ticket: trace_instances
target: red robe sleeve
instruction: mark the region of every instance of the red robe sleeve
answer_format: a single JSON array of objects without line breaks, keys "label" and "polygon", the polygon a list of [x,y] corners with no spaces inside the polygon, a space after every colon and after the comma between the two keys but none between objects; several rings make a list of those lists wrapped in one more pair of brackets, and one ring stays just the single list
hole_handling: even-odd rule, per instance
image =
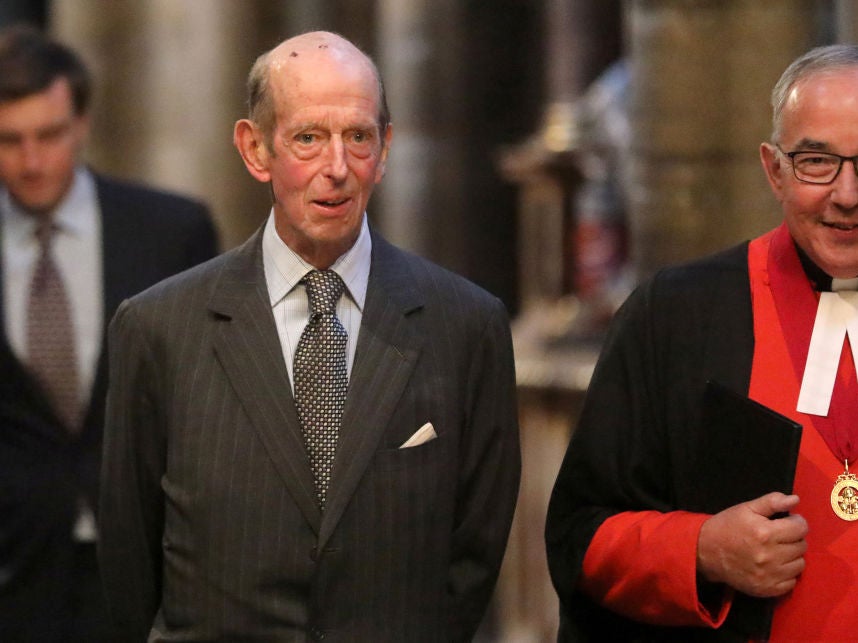
[{"label": "red robe sleeve", "polygon": [[586,552],[580,582],[580,589],[600,604],[631,619],[659,625],[719,627],[725,620],[732,602],[732,590],[726,589],[719,593],[714,605],[704,605],[698,595],[696,568],[696,554],[699,532],[708,515],[679,511],[664,513],[653,511],[622,512],[609,518],[598,528]]}]

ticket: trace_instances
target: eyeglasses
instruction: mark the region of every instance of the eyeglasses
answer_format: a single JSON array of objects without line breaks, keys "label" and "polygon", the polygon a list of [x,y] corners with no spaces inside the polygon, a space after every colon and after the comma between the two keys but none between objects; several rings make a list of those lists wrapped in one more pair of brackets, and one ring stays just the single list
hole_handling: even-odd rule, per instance
[{"label": "eyeglasses", "polygon": [[852,161],[853,169],[858,177],[858,156],[843,156],[832,153],[809,151],[799,151],[785,152],[780,146],[776,144],[777,149],[790,159],[795,177],[800,181],[813,184],[830,184],[838,177],[844,161]]}]

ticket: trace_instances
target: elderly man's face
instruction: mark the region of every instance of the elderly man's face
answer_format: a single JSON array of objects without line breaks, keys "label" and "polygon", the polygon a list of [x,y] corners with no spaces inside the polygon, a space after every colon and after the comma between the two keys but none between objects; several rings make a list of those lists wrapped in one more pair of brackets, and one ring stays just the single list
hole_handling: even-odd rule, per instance
[{"label": "elderly man's face", "polygon": [[20,99],[0,103],[0,180],[6,187],[15,201],[26,210],[37,214],[51,211],[65,195],[73,179],[73,172],[88,131],[88,119],[75,113],[69,83],[65,78],[59,78],[44,91]]},{"label": "elderly man's face", "polygon": [[[382,178],[392,130],[378,131],[379,93],[377,80],[366,60],[355,50],[338,48],[336,42],[300,40],[279,49],[271,62],[269,80],[277,115],[271,150],[257,143],[259,165],[250,168],[257,178],[271,182],[277,231],[284,242],[311,264],[325,269],[352,246],[359,233],[364,211],[375,186]],[[242,138],[239,125],[237,140]]]},{"label": "elderly man's face", "polygon": [[[800,182],[794,175],[790,159],[772,145],[762,144],[761,157],[771,186],[782,207],[786,222],[795,241],[821,269],[835,278],[852,278],[858,276],[858,177],[853,163],[845,161],[836,179],[828,186]],[[858,156],[858,67],[822,73],[805,79],[792,88],[783,112],[780,145],[783,152],[802,151],[828,152],[846,156]]]}]

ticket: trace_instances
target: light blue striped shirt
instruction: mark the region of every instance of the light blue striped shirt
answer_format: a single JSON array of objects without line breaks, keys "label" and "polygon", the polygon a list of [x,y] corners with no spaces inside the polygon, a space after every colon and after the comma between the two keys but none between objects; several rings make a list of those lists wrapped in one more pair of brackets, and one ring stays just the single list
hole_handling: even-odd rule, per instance
[{"label": "light blue striped shirt", "polygon": [[[304,286],[299,283],[305,274],[315,269],[284,243],[276,232],[273,209],[268,218],[263,234],[263,263],[268,292],[284,358],[291,383],[293,379],[293,361],[298,342],[310,315],[309,305]],[[351,373],[366,295],[371,259],[371,241],[365,213],[360,233],[354,245],[343,255],[337,259],[331,267],[342,279],[347,289],[337,304],[337,314],[348,336],[346,351],[348,377]]]},{"label": "light blue striped shirt", "polygon": [[[85,167],[78,167],[69,189],[52,214],[57,228],[53,242],[52,254],[62,277],[71,309],[81,387],[79,392],[82,404],[88,402],[102,345],[104,311],[102,230],[95,179]],[[35,236],[36,218],[16,205],[5,188],[0,188],[0,221],[2,225],[2,268],[5,323],[5,330],[11,346],[18,358],[26,363],[27,357],[26,325],[29,290],[33,272],[40,250]]]}]

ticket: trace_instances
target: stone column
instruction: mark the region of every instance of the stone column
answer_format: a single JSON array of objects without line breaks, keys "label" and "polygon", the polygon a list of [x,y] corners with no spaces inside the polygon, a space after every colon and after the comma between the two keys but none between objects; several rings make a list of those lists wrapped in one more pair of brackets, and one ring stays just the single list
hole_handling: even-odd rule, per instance
[{"label": "stone column", "polygon": [[463,64],[459,3],[454,0],[378,0],[376,6],[377,60],[385,79],[394,130],[394,140],[385,178],[374,199],[379,206],[370,213],[382,214],[381,226],[390,240],[461,272],[466,246],[463,233],[465,172],[459,141],[463,138]]},{"label": "stone column", "polygon": [[627,25],[631,72],[631,108],[632,152],[629,161],[629,187],[632,258],[639,278],[644,278],[663,265],[697,257],[754,236],[778,223],[780,214],[760,166],[758,147],[771,133],[770,91],[780,74],[792,59],[815,43],[819,32],[819,4],[804,0],[626,0]]},{"label": "stone column", "polygon": [[266,216],[271,204],[267,189],[249,176],[231,142],[234,121],[245,115],[245,78],[257,54],[278,41],[269,34],[283,31],[279,14],[274,14],[259,0],[206,0],[205,4],[194,0],[112,0],[68,0],[53,4],[50,22],[52,33],[78,50],[91,68],[96,82],[91,141],[87,158],[100,171],[188,193],[202,199],[212,207],[225,249],[243,241]]},{"label": "stone column", "polygon": [[855,43],[858,36],[858,9],[854,0],[834,0],[834,4],[833,21],[836,41],[842,43]]}]

